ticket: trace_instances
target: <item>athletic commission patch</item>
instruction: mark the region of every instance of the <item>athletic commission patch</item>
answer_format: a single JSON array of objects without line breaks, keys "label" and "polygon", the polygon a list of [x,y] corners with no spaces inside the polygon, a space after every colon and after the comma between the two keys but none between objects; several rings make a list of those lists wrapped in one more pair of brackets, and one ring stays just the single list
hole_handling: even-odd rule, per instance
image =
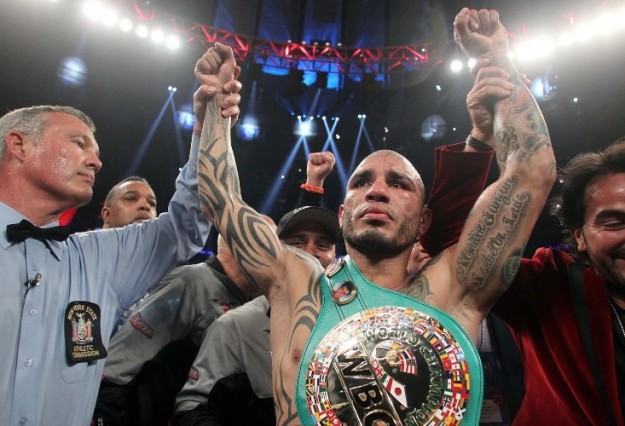
[{"label": "athletic commission patch", "polygon": [[309,412],[316,424],[327,425],[458,425],[462,419],[468,402],[470,383],[468,367],[464,353],[455,338],[434,318],[410,308],[385,306],[366,310],[344,320],[332,329],[319,343],[308,366],[306,381],[306,393]]},{"label": "athletic commission patch", "polygon": [[64,318],[65,328],[65,342],[67,358],[70,364],[75,364],[81,362],[88,362],[106,357],[107,352],[102,343],[101,333],[100,308],[97,304],[86,301],[75,301],[69,303],[66,309]]}]

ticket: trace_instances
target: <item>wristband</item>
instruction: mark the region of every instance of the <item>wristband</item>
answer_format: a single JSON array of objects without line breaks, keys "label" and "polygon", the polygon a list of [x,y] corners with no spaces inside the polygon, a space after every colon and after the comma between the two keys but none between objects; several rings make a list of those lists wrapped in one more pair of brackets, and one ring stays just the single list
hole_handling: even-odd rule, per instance
[{"label": "wristband", "polygon": [[323,194],[324,193],[324,189],[316,186],[304,183],[302,184],[301,184],[300,188],[305,190],[311,192],[319,194]]},{"label": "wristband", "polygon": [[483,152],[488,151],[489,151],[493,148],[491,146],[469,135],[466,140],[466,144],[477,151]]}]

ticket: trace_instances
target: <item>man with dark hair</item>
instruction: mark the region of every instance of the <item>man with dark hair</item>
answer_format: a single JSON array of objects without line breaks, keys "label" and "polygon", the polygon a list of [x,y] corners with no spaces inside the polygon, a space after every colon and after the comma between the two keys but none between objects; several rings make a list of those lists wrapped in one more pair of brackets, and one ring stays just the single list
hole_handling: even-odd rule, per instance
[{"label": "man with dark hair", "polygon": [[[217,319],[207,331],[186,383],[176,399],[176,412],[173,423],[178,426],[209,424],[214,425],[275,425],[271,380],[271,351],[269,341],[269,303],[263,295]],[[322,266],[326,267],[335,259],[336,245],[342,236],[337,215],[319,206],[303,206],[290,211],[280,219],[276,233],[283,243],[297,247],[319,260]]]},{"label": "man with dark hair", "polygon": [[[473,343],[483,317],[514,276],[525,243],[555,179],[555,163],[545,123],[531,95],[508,58],[506,31],[495,11],[463,9],[456,17],[455,26],[457,40],[472,57],[486,56],[513,76],[508,89],[513,94],[495,104],[495,147],[501,172],[499,179],[482,194],[467,221],[458,244],[438,255],[419,276],[406,286],[408,259],[415,239],[427,229],[430,214],[423,208],[424,188],[418,172],[402,155],[386,150],[373,153],[362,161],[348,181],[347,194],[338,214],[349,257],[333,264],[325,270],[305,253],[280,242],[276,234],[261,222],[257,213],[242,201],[226,123],[216,115],[215,105],[208,104],[207,122],[217,123],[212,134],[203,134],[202,145],[211,159],[199,162],[200,184],[207,186],[209,195],[202,199],[202,209],[224,236],[244,271],[270,300],[274,393],[277,423],[363,422],[418,423],[436,418],[439,422],[478,421],[481,402],[481,366]],[[409,344],[410,355],[422,357],[427,363],[433,384],[423,406],[404,406],[407,387],[371,356],[377,348],[395,342]],[[231,63],[233,52],[217,44],[199,61],[196,70],[199,79],[215,65]],[[333,303],[328,292],[335,283],[348,280],[356,284],[358,296],[347,304]],[[422,297],[420,301],[395,292],[402,289]],[[414,376],[414,368],[405,369]]]},{"label": "man with dark hair", "polygon": [[[125,314],[127,319],[112,339],[103,374],[103,378],[93,420],[100,425],[132,425],[139,424],[166,425],[173,412],[175,396],[183,385],[207,328],[222,314],[251,300],[260,293],[241,272],[223,239],[220,235],[217,240],[217,255],[200,264],[180,267],[171,272],[134,307]],[[324,264],[330,263],[335,257],[334,247],[340,236],[336,214],[319,207],[305,207],[286,214],[280,222],[279,233],[289,236],[291,243],[299,247],[305,247]],[[302,201],[321,204],[320,192],[325,178],[334,166],[334,155],[327,153],[311,153],[307,167],[307,180],[302,192]],[[326,232],[317,232],[316,226],[303,224],[311,215],[320,217],[311,221]],[[272,227],[276,226],[270,217],[262,216]],[[305,188],[318,188],[316,193]]]},{"label": "man with dark hair", "polygon": [[[598,424],[625,425],[625,278],[624,252],[625,242],[625,138],[620,138],[602,152],[583,153],[576,156],[560,171],[560,183],[550,205],[551,214],[558,218],[564,230],[567,244],[574,248],[573,257],[565,252],[549,248],[539,248],[532,258],[522,260],[518,274],[508,290],[494,306],[493,311],[508,324],[519,347],[524,367],[525,395],[513,424]],[[449,203],[455,201],[450,186],[443,180],[433,188],[432,205],[434,214]],[[442,176],[452,174],[455,166],[444,161],[440,172]],[[451,219],[455,228],[462,224],[464,217],[459,215]],[[460,202],[466,207],[472,203],[469,196]],[[429,243],[435,244],[438,236],[432,234]],[[507,370],[509,360],[504,358],[501,363]]]},{"label": "man with dark hair", "polygon": [[145,178],[138,176],[130,176],[125,178],[114,186],[108,193],[101,211],[101,215],[103,222],[103,229],[122,227],[129,224],[155,218],[157,214],[157,200],[153,190],[148,182]]},{"label": "man with dark hair", "polygon": [[526,395],[515,423],[520,425],[534,423],[539,419],[543,424],[625,424],[625,285],[625,139],[621,139],[602,152],[581,154],[573,158],[562,170],[558,194],[551,204],[552,211],[560,220],[578,253],[579,264],[568,253],[548,248],[539,248],[531,259],[524,259],[517,276],[510,288],[493,309],[511,328],[521,351],[525,368]]}]

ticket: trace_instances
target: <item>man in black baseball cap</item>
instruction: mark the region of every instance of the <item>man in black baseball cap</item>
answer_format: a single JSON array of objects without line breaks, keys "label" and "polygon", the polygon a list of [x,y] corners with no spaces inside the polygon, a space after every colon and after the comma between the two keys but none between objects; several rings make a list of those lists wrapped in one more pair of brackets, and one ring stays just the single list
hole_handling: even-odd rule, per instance
[{"label": "man in black baseball cap", "polygon": [[287,213],[280,219],[277,230],[277,235],[285,244],[302,249],[318,259],[325,269],[335,258],[336,254],[336,245],[340,239],[342,234],[338,219],[336,214],[324,208],[315,206],[304,206],[295,209]]}]

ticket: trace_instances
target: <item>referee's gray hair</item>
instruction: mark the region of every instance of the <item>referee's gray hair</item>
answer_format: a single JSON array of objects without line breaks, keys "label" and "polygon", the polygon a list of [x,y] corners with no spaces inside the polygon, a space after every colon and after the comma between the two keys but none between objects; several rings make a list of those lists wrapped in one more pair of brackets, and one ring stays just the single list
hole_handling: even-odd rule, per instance
[{"label": "referee's gray hair", "polygon": [[30,137],[37,143],[47,123],[47,118],[50,113],[61,113],[73,116],[80,120],[94,133],[96,129],[92,119],[81,111],[69,106],[45,105],[40,105],[13,110],[0,117],[0,159],[4,158],[6,143],[6,137],[12,131],[17,131]]}]

